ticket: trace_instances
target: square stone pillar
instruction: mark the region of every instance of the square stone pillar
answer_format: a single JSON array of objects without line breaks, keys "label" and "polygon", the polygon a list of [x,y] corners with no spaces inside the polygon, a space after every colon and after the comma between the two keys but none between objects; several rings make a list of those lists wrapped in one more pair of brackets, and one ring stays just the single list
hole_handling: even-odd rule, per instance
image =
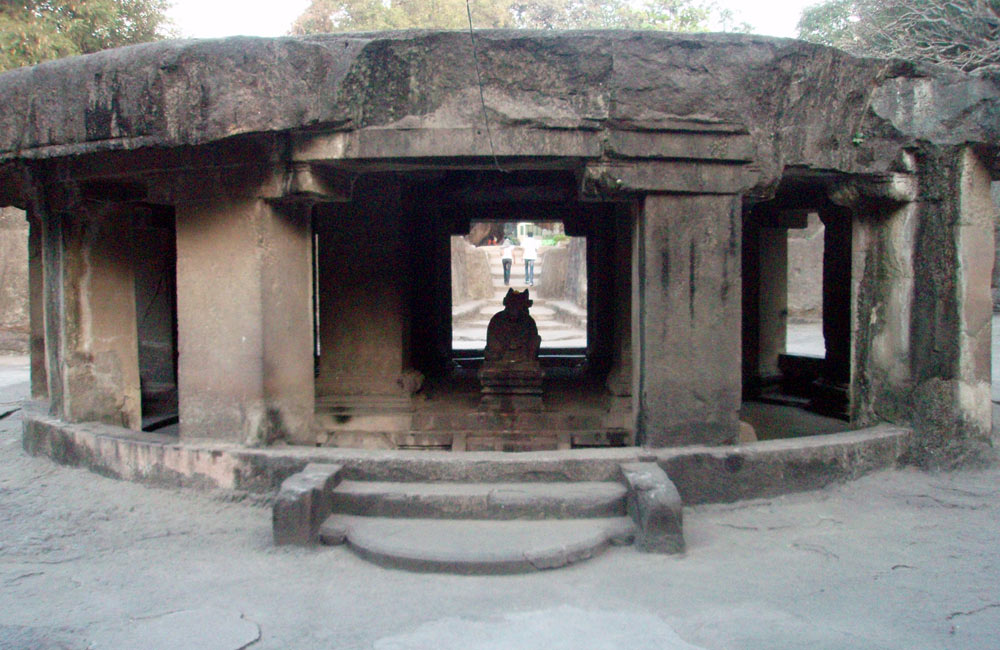
[{"label": "square stone pillar", "polygon": [[963,418],[982,435],[991,431],[992,410],[991,406],[991,369],[992,313],[991,278],[995,252],[993,225],[995,210],[990,188],[991,180],[989,168],[971,149],[965,149],[960,156],[959,174],[958,221],[955,228],[958,259],[956,289],[958,293],[958,406]]},{"label": "square stone pillar", "polygon": [[633,384],[631,304],[632,300],[632,258],[633,234],[641,212],[641,204],[631,203],[623,207],[613,222],[611,232],[603,235],[610,238],[610,255],[612,262],[611,280],[604,285],[611,295],[611,326],[605,335],[610,334],[611,362],[605,385],[612,396],[607,425],[627,429],[634,435],[633,427],[635,423],[632,394]]},{"label": "square stone pillar", "polygon": [[[398,188],[379,178],[363,178],[358,181],[353,202],[317,208],[317,229],[319,236],[319,272],[321,352],[318,382],[321,403],[341,414],[344,427],[364,428],[362,417],[370,410],[385,413],[410,410],[411,387],[407,386],[405,374],[410,368],[410,320],[408,288],[413,276],[407,261],[404,221]],[[384,418],[378,426],[388,428],[394,426]],[[414,236],[427,237],[426,232]]]},{"label": "square stone pillar", "polygon": [[179,408],[181,435],[187,438],[211,438],[259,445],[284,435],[297,442],[314,442],[311,426],[314,406],[311,266],[312,260],[311,229],[306,208],[277,209],[258,197],[220,197],[212,200],[182,203],[176,208],[177,254],[178,356]]},{"label": "square stone pillar", "polygon": [[652,195],[645,196],[644,209],[635,232],[632,291],[633,397],[638,444],[653,447],[692,444],[718,445],[737,441],[741,387],[741,286],[740,271],[741,203],[737,195]]},{"label": "square stone pillar", "polygon": [[98,421],[136,429],[141,427],[141,406],[129,212],[126,206],[46,214],[42,240],[44,269],[46,334],[45,347],[48,358],[48,386],[53,412],[70,421]]},{"label": "square stone pillar", "polygon": [[787,333],[788,307],[788,233],[787,228],[762,227],[759,231],[759,339],[757,371],[759,378],[764,380],[779,376],[778,357],[785,352]]},{"label": "square stone pillar", "polygon": [[28,216],[29,231],[28,240],[28,283],[30,330],[29,339],[31,390],[32,399],[48,399],[45,341],[43,253],[42,248],[42,224],[38,217],[29,211]]},{"label": "square stone pillar", "polygon": [[915,289],[914,246],[920,216],[918,202],[909,202],[878,212],[861,214],[855,219],[852,230],[851,304],[854,311],[850,355],[853,360],[850,389],[850,420],[855,427],[872,426],[882,421],[905,422],[911,419],[909,394],[913,389],[911,331],[913,319],[912,307]]}]

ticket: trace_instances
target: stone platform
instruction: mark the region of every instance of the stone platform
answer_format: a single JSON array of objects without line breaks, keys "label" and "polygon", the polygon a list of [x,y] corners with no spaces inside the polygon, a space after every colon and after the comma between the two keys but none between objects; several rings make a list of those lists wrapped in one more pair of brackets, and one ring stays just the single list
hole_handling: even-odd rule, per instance
[{"label": "stone platform", "polygon": [[399,481],[509,482],[550,480],[617,481],[624,462],[656,462],[668,473],[686,504],[726,502],[815,489],[837,481],[855,478],[869,471],[895,466],[913,443],[913,431],[906,427],[884,425],[860,430],[717,447],[689,446],[666,448],[619,447],[519,453],[469,452],[464,454],[436,451],[349,449],[283,445],[255,449],[233,443],[179,439],[173,435],[139,432],[100,423],[68,423],[48,415],[46,403],[30,402],[24,405],[22,446],[30,454],[47,456],[62,464],[83,467],[106,476],[150,484],[231,490],[266,495],[275,493],[286,478],[302,470],[310,463],[332,463],[344,466],[344,480]]},{"label": "stone platform", "polygon": [[[676,487],[677,501],[689,505],[754,498],[812,489],[898,464],[914,440],[911,429],[885,425],[864,430],[722,447],[693,446],[657,449],[630,447],[518,453],[485,452],[397,451],[282,446],[259,448],[192,440],[180,442],[175,436],[139,432],[97,423],[70,424],[44,414],[44,403],[25,404],[22,444],[27,452],[105,475],[149,484],[231,490],[275,497],[300,523],[284,541],[337,538],[329,528],[343,532],[343,541],[390,564],[424,570],[427,558],[442,549],[398,547],[395,559],[388,556],[388,547],[369,545],[380,514],[392,514],[392,530],[409,530],[418,539],[422,520],[433,519],[428,528],[445,525],[461,529],[461,524],[503,523],[497,514],[510,507],[520,523],[533,522],[537,540],[510,531],[510,541],[522,540],[496,557],[519,553],[523,557],[578,560],[598,552],[610,543],[627,541],[623,526],[607,523],[628,513],[638,544],[657,544],[642,535],[644,529],[655,530],[665,510],[653,507],[663,490],[647,485],[641,474],[662,470]],[[323,495],[339,490],[337,499],[355,503],[339,513]],[[366,521],[333,520],[322,534],[319,529],[329,517],[356,517],[361,510],[372,515]],[[488,567],[474,558],[467,560],[481,572],[513,571],[508,565]],[[278,487],[298,474],[298,485],[286,499]],[[306,471],[310,464],[332,466],[318,471]]]},{"label": "stone platform", "polygon": [[[616,407],[613,399],[597,387],[591,387],[583,377],[567,381],[547,380],[541,408],[531,411],[503,411],[482,407],[480,389],[474,378],[477,367],[474,363],[469,368],[458,370],[452,378],[430,382],[405,408],[389,411],[376,402],[369,411],[357,407],[347,418],[343,411],[328,408],[322,399],[317,400],[317,420],[324,433],[320,434],[318,443],[325,446],[377,449],[407,449],[469,451],[540,451],[589,447],[618,447],[631,444],[632,440],[627,430],[631,412]],[[571,375],[575,370],[563,368]]]}]

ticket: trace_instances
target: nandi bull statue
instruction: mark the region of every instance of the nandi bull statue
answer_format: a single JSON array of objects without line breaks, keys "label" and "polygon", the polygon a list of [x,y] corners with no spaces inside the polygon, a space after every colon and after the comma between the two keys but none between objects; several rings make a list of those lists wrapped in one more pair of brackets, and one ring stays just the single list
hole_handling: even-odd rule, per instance
[{"label": "nandi bull statue", "polygon": [[532,303],[527,289],[522,292],[509,289],[503,301],[504,309],[492,316],[487,329],[487,341],[484,353],[484,362],[479,374],[482,390],[481,406],[487,409],[504,411],[527,410],[539,410],[542,406],[542,382],[544,374],[537,358],[541,340],[534,320],[528,313]]}]

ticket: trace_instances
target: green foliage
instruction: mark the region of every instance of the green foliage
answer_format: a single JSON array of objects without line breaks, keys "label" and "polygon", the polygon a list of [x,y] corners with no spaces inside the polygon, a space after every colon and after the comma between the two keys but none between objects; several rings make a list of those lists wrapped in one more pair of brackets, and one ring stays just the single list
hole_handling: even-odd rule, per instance
[{"label": "green foliage", "polygon": [[946,65],[964,70],[1000,66],[1000,0],[828,0],[805,10],[798,25],[800,38],[839,47],[856,54],[903,58]]},{"label": "green foliage", "polygon": [[798,37],[803,40],[830,45],[840,46],[852,40],[852,24],[855,19],[854,8],[856,3],[852,0],[829,0],[820,4],[808,7],[803,12],[798,25]]},{"label": "green foliage", "polygon": [[[578,29],[585,28],[655,29],[675,31],[706,31],[713,21],[732,31],[748,31],[745,24],[736,25],[730,12],[719,9],[709,0],[648,0],[640,4],[624,0],[471,0],[472,21],[476,28]],[[296,34],[419,28],[450,29],[464,29],[469,26],[465,0],[312,0],[311,4],[292,26],[291,33]]]},{"label": "green foliage", "polygon": [[61,3],[51,0],[2,0],[0,7],[0,71],[61,57],[88,53],[105,49],[155,40],[169,35],[166,13],[168,0],[69,0]]}]

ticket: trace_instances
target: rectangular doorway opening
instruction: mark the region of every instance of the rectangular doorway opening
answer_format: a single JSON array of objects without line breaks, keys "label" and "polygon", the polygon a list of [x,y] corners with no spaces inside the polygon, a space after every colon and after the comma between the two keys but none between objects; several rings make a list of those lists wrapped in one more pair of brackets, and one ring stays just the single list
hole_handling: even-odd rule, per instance
[{"label": "rectangular doorway opening", "polygon": [[823,329],[823,267],[825,227],[816,212],[808,212],[804,228],[787,228],[787,324],[783,354],[818,359],[825,358],[826,350]]},{"label": "rectangular doorway opening", "polygon": [[508,290],[528,291],[533,304],[529,312],[536,322],[541,340],[541,358],[585,358],[588,344],[587,301],[587,238],[567,236],[561,221],[479,221],[471,223],[469,235],[451,236],[451,324],[453,357],[481,357],[486,344],[488,324],[493,315],[503,310],[503,300]]},{"label": "rectangular doorway opening", "polygon": [[140,253],[134,256],[134,279],[141,401],[142,429],[146,431],[156,430],[162,433],[176,433],[178,421],[177,354],[176,236],[173,208],[161,206],[147,206],[148,208],[135,216],[132,229],[133,249]]},{"label": "rectangular doorway opening", "polygon": [[851,214],[820,200],[805,202],[812,193],[800,188],[786,197],[781,194],[772,202],[748,206],[745,211],[743,241],[743,401],[740,416],[758,440],[830,433],[844,430],[847,425],[850,360]]}]

